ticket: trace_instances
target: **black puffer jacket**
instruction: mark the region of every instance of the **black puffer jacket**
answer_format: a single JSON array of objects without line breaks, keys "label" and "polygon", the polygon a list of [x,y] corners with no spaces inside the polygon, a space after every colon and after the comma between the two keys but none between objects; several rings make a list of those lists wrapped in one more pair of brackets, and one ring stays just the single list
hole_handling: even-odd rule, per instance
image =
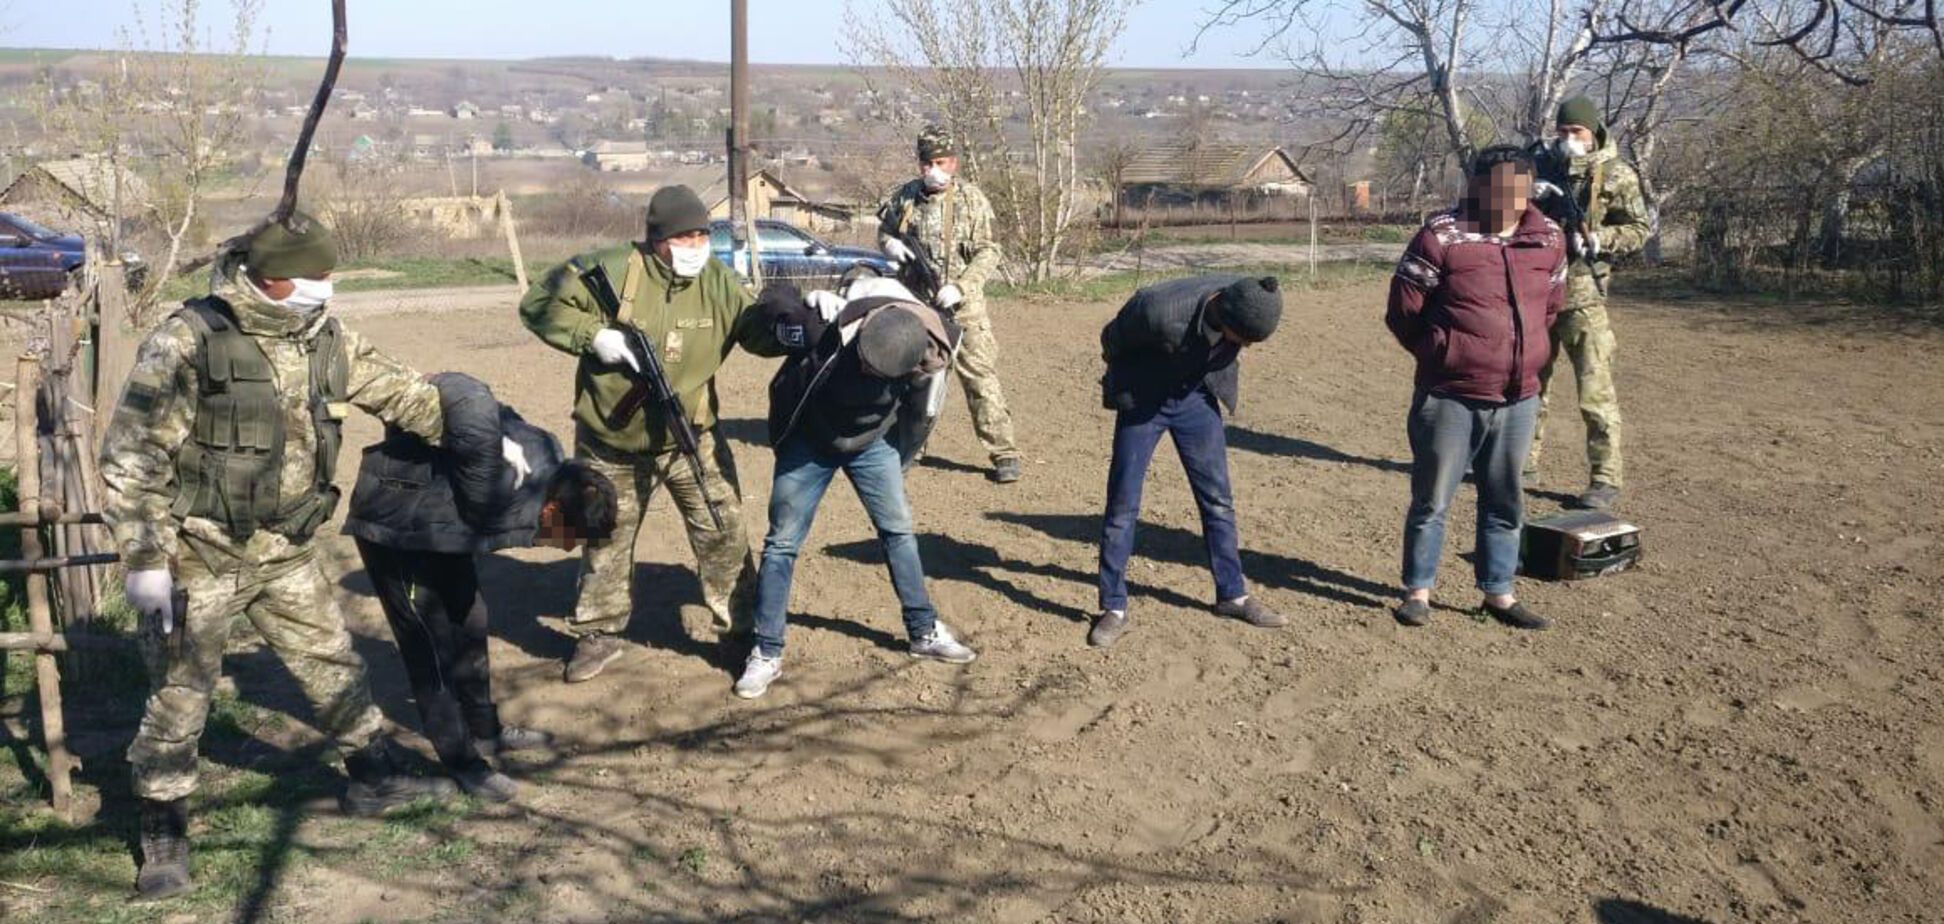
[{"label": "black puffer jacket", "polygon": [[[548,483],[565,456],[553,435],[524,421],[515,411],[500,404],[485,384],[461,373],[440,373],[429,380],[439,389],[444,421],[444,446],[434,447],[408,432],[388,427],[385,439],[365,448],[343,533],[394,549],[461,554],[532,545]],[[518,491],[513,488],[515,475],[503,457],[501,437],[510,438],[520,446],[532,471]]]},{"label": "black puffer jacket", "polygon": [[[756,307],[762,323],[769,324],[790,354],[770,382],[769,434],[772,447],[780,446],[787,438],[800,433],[828,452],[851,453],[864,449],[898,425],[901,414],[922,414],[922,408],[910,405],[922,396],[914,391],[921,376],[939,374],[942,369],[890,381],[864,372],[855,345],[844,337],[876,311],[907,307],[913,303],[898,298],[870,297],[851,300],[832,322],[825,323],[793,287],[779,285],[768,288]],[[938,326],[947,341],[935,343],[939,364],[945,362],[959,330],[942,317]],[[933,311],[920,305],[916,310]]]}]

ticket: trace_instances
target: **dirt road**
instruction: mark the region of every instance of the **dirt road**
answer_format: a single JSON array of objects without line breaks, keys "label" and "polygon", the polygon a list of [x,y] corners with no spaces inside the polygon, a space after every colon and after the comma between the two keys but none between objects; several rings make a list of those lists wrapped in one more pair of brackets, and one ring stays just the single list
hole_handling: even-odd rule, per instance
[{"label": "dirt road", "polygon": [[[1403,631],[1388,616],[1406,488],[1402,450],[1409,363],[1382,332],[1379,285],[1293,294],[1280,336],[1245,357],[1243,406],[1229,434],[1249,575],[1259,593],[1295,618],[1271,632],[1213,618],[1193,505],[1170,454],[1156,457],[1138,551],[1134,630],[1108,654],[1083,646],[1111,420],[1098,406],[1096,334],[1113,303],[996,307],[1003,370],[1030,462],[1019,486],[985,482],[961,405],[942,423],[932,459],[909,479],[932,588],[945,618],[982,652],[968,668],[910,662],[869,523],[847,488],[834,488],[798,567],[787,670],[767,699],[743,703],[728,692],[740,655],[714,645],[682,540],[664,500],[646,526],[632,649],[596,683],[562,686],[559,661],[571,648],[550,619],[572,603],[573,560],[537,551],[490,560],[495,675],[508,719],[558,733],[561,753],[517,762],[526,791],[515,807],[478,809],[453,823],[451,859],[383,876],[342,864],[313,819],[292,834],[306,859],[256,899],[287,920],[771,921],[1824,922],[1931,922],[1944,889],[1944,649],[1935,602],[1944,579],[1944,339],[1935,328],[1896,328],[1858,312],[1616,298],[1631,479],[1622,510],[1645,527],[1650,557],[1642,571],[1579,585],[1523,585],[1529,603],[1558,622],[1552,633],[1520,634],[1470,618],[1468,497],[1455,513],[1436,621]],[[479,374],[532,419],[566,433],[571,365],[518,327],[511,295],[426,294],[405,314],[347,308],[353,326],[421,369]],[[761,528],[771,462],[762,440],[764,361],[733,358],[721,384],[754,524]],[[415,725],[375,604],[344,540],[345,593],[391,715]],[[1583,485],[1577,420],[1558,414],[1534,513]],[[350,446],[377,435],[361,420]]]}]

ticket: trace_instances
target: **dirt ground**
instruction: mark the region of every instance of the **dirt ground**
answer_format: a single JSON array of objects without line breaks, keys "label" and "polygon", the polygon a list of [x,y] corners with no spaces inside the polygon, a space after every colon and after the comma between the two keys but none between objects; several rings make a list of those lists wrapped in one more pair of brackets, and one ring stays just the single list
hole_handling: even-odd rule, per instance
[{"label": "dirt ground", "polygon": [[[1106,654],[1084,646],[1111,424],[1096,395],[1097,331],[1117,304],[997,305],[1003,372],[1030,464],[1016,487],[987,483],[962,405],[955,406],[910,484],[932,589],[943,615],[982,655],[966,668],[911,662],[872,532],[851,492],[833,488],[797,571],[787,671],[766,699],[744,703],[728,692],[742,653],[714,644],[675,517],[661,500],[643,532],[631,650],[594,683],[563,686],[559,663],[571,648],[554,617],[572,604],[573,559],[549,551],[500,556],[486,563],[496,683],[507,719],[558,734],[560,752],[515,762],[525,790],[515,806],[475,808],[452,825],[475,845],[449,862],[382,877],[338,864],[321,848],[251,898],[270,918],[294,920],[770,921],[1815,922],[1934,922],[1944,886],[1944,646],[1934,602],[1944,578],[1944,374],[1940,330],[1852,310],[1616,297],[1630,482],[1622,511],[1644,527],[1650,558],[1640,571],[1578,585],[1520,585],[1556,630],[1526,635],[1471,619],[1469,494],[1454,512],[1436,621],[1404,631],[1389,618],[1406,490],[1403,433],[1410,364],[1382,330],[1380,285],[1293,293],[1280,335],[1244,358],[1243,404],[1229,434],[1250,581],[1293,625],[1274,632],[1214,618],[1194,509],[1178,465],[1164,451],[1150,476],[1135,574],[1134,631]],[[422,370],[459,369],[482,377],[533,420],[566,433],[571,366],[520,328],[510,299],[495,308],[350,312],[352,325]],[[763,440],[765,362],[737,356],[720,382],[758,544],[772,460]],[[345,594],[389,714],[416,725],[384,626],[347,541],[335,539]],[[1531,512],[1546,513],[1584,484],[1579,423],[1559,414]],[[349,446],[377,435],[361,420]]]}]

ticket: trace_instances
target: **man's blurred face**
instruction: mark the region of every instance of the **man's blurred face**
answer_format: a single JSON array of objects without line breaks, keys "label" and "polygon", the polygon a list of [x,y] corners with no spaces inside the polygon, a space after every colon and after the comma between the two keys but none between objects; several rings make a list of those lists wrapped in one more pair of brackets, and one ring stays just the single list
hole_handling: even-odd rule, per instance
[{"label": "man's blurred face", "polygon": [[1470,200],[1474,214],[1501,222],[1507,222],[1521,217],[1528,206],[1532,189],[1532,176],[1517,163],[1502,163],[1493,166],[1488,173],[1472,178]]},{"label": "man's blurred face", "polygon": [[1577,141],[1584,150],[1591,151],[1595,148],[1596,139],[1593,130],[1585,126],[1570,124],[1563,124],[1556,127],[1558,139],[1564,141]]},{"label": "man's blurred face", "polygon": [[572,551],[580,544],[580,538],[576,531],[566,523],[566,518],[555,501],[550,501],[543,505],[535,538],[535,545],[554,548],[566,551]]}]

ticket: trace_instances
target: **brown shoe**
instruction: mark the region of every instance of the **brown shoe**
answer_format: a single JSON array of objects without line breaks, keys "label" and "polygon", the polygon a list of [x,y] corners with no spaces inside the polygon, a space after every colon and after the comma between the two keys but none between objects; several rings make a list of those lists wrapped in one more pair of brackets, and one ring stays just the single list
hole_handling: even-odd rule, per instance
[{"label": "brown shoe", "polygon": [[1281,614],[1269,609],[1252,595],[1238,600],[1219,603],[1214,610],[1217,614],[1226,617],[1240,619],[1254,626],[1264,628],[1278,628],[1287,625],[1287,618]]},{"label": "brown shoe", "polygon": [[564,678],[567,683],[581,683],[597,677],[603,670],[623,653],[623,641],[613,636],[605,634],[594,634],[579,639],[572,657],[566,666]]},{"label": "brown shoe", "polygon": [[1096,619],[1088,635],[1088,645],[1097,648],[1108,648],[1115,644],[1122,635],[1131,628],[1131,621],[1127,613],[1123,611],[1106,610],[1102,612]]}]

